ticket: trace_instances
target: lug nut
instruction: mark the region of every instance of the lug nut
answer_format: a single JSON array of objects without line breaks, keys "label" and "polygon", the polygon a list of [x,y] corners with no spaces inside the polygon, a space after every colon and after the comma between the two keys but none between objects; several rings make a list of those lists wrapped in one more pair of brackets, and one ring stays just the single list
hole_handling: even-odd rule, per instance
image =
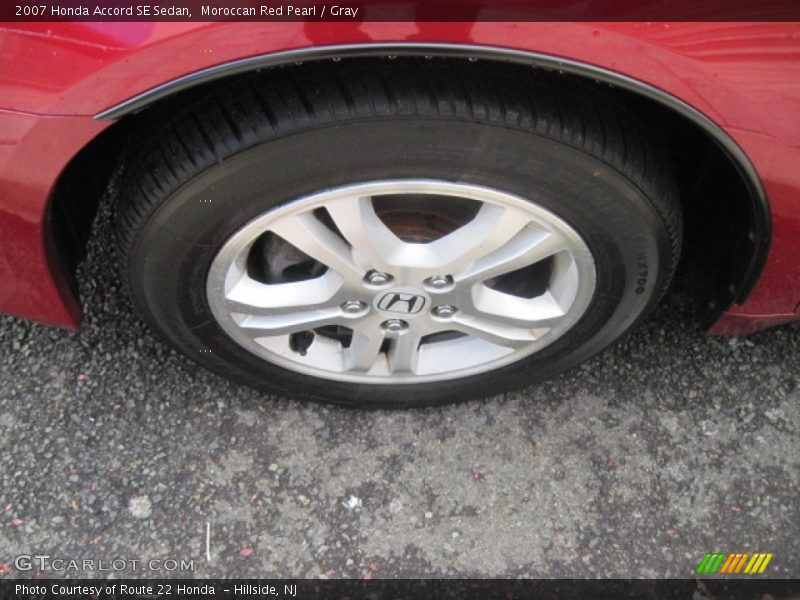
[{"label": "lug nut", "polygon": [[435,316],[443,318],[448,318],[453,316],[457,311],[456,307],[449,305],[441,305],[433,307],[432,312]]},{"label": "lug nut", "polygon": [[392,278],[391,275],[374,270],[367,272],[365,279],[366,282],[372,285],[384,285],[390,282]]},{"label": "lug nut", "polygon": [[429,278],[425,281],[425,284],[430,287],[437,290],[441,290],[446,288],[453,284],[453,278],[449,275],[437,275]]},{"label": "lug nut", "polygon": [[342,304],[341,307],[344,312],[350,314],[357,314],[361,312],[366,308],[366,304],[360,301],[350,300],[352,301],[347,301]]},{"label": "lug nut", "polygon": [[408,325],[405,321],[398,319],[389,319],[381,324],[382,328],[387,331],[396,333],[403,331],[407,329]]}]

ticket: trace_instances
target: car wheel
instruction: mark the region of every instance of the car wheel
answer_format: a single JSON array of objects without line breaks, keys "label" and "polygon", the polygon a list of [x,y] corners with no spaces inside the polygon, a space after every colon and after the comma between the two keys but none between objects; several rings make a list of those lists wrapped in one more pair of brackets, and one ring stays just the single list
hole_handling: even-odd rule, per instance
[{"label": "car wheel", "polygon": [[680,252],[680,213],[669,168],[645,128],[601,96],[587,97],[545,78],[523,84],[499,69],[490,73],[469,67],[447,68],[435,61],[412,63],[395,61],[376,69],[370,64],[299,67],[292,73],[248,76],[208,91],[181,107],[157,112],[139,140],[126,178],[117,220],[123,275],[135,303],[150,324],[183,353],[220,374],[267,391],[312,400],[362,406],[420,406],[497,394],[523,386],[586,360],[630,329],[663,294]]}]

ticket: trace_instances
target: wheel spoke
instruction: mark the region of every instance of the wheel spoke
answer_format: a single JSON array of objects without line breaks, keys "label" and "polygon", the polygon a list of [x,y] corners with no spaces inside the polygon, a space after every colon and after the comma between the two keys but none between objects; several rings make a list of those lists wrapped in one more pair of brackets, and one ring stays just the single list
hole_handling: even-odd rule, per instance
[{"label": "wheel spoke", "polygon": [[536,263],[550,257],[566,248],[564,241],[557,234],[529,227],[523,230],[507,243],[496,250],[480,258],[464,271],[455,275],[455,281],[467,284],[474,282],[482,281],[505,274]]},{"label": "wheel spoke", "polygon": [[349,348],[345,348],[343,366],[345,371],[368,372],[377,361],[384,339],[383,334],[379,327],[361,327],[353,329],[353,334]]},{"label": "wheel spoke", "polygon": [[505,245],[517,235],[519,231],[529,223],[530,218],[520,211],[513,208],[499,206],[487,203],[482,206],[473,220],[445,236],[428,245],[426,249],[431,255],[427,263],[439,271],[457,272],[469,267],[475,261],[494,252]]},{"label": "wheel spoke", "polygon": [[225,306],[230,312],[254,316],[269,316],[278,313],[289,313],[323,305],[336,305],[342,289],[342,279],[335,273],[329,272],[320,277],[303,281],[274,284],[263,284],[244,274],[226,293],[224,299]]},{"label": "wheel spoke", "polygon": [[354,261],[351,250],[345,242],[318,219],[310,210],[279,221],[271,225],[271,230],[276,234],[309,256],[338,273],[346,280],[360,279],[364,271]]},{"label": "wheel spoke", "polygon": [[465,306],[465,310],[458,312],[448,324],[454,330],[469,334],[499,345],[515,348],[519,348],[536,340],[562,320],[565,313],[549,293],[530,299],[522,298],[500,292],[483,286],[481,292],[472,304]]},{"label": "wheel spoke", "polygon": [[475,336],[497,345],[514,348],[520,348],[536,340],[538,336],[530,329],[501,322],[490,318],[461,314],[452,320],[448,325],[448,329]]},{"label": "wheel spoke", "polygon": [[548,329],[557,325],[563,318],[566,313],[552,294],[548,292],[536,297],[529,299],[497,291],[483,285],[477,285],[472,291],[472,303],[468,302],[462,306],[462,313],[476,317],[488,319],[499,324],[530,329]]},{"label": "wheel spoke", "polygon": [[239,327],[253,337],[281,335],[307,330],[327,325],[341,324],[348,321],[339,304],[343,297],[341,279],[336,273],[330,272],[322,276],[311,280],[278,284],[264,284],[244,275],[226,294],[224,302],[232,317]]},{"label": "wheel spoke", "polygon": [[241,329],[250,333],[253,337],[272,336],[295,333],[329,325],[346,324],[347,320],[338,307],[323,308],[323,309],[281,313],[269,315],[248,315],[236,321]]},{"label": "wheel spoke", "polygon": [[390,372],[394,375],[401,374],[412,374],[416,372],[419,355],[418,349],[420,341],[420,337],[409,330],[391,340],[387,355]]},{"label": "wheel spoke", "polygon": [[338,229],[351,245],[363,263],[377,269],[392,271],[395,267],[413,266],[418,259],[416,249],[417,245],[405,243],[392,232],[376,214],[371,198],[367,196],[353,196],[336,199],[325,206]]}]

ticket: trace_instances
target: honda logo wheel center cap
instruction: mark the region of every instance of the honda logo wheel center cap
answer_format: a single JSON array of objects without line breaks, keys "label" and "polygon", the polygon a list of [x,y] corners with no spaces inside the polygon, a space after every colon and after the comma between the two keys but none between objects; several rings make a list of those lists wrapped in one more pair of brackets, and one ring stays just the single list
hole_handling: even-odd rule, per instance
[{"label": "honda logo wheel center cap", "polygon": [[412,317],[421,313],[431,305],[430,297],[420,289],[413,288],[398,287],[383,291],[375,296],[373,304],[379,311],[389,314],[406,317]]}]

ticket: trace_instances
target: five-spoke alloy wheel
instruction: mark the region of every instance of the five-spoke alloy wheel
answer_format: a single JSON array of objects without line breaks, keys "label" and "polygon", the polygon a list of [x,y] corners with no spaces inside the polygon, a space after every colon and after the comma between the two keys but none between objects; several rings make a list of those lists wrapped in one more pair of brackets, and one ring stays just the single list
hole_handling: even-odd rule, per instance
[{"label": "five-spoke alloy wheel", "polygon": [[[278,365],[312,375],[352,382],[402,384],[453,378],[493,369],[523,358],[555,340],[580,318],[588,306],[595,288],[595,264],[588,248],[574,229],[550,211],[516,196],[481,186],[430,180],[388,180],[341,187],[305,197],[255,219],[236,232],[221,248],[210,269],[207,286],[210,308],[225,331],[244,348]],[[259,251],[262,243],[284,248],[283,271],[271,279],[261,276],[265,269],[253,268],[253,262],[266,259]],[[427,232],[425,241],[413,237]]]}]

